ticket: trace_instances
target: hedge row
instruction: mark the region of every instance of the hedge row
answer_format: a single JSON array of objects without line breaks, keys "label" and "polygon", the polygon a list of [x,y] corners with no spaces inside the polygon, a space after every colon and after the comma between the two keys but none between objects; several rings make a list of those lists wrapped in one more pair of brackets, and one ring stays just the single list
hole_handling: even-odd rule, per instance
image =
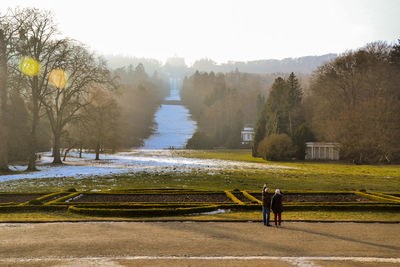
[{"label": "hedge row", "polygon": [[368,192],[368,194],[380,197],[384,199],[386,199],[393,202],[400,203],[400,198],[395,196],[390,195],[382,193],[374,192]]},{"label": "hedge row", "polygon": [[36,199],[41,201],[43,202],[46,202],[56,200],[61,197],[64,196],[68,195],[71,193],[61,192],[54,192],[56,193],[51,193],[38,198]]},{"label": "hedge row", "polygon": [[[367,192],[359,191],[315,191],[295,190],[281,190],[285,195],[300,194],[309,195],[318,194],[316,195],[324,194],[328,195],[347,194],[366,193]],[[261,194],[261,191],[248,190],[246,191],[250,194]],[[273,194],[275,191],[276,190],[270,189],[271,194]]]},{"label": "hedge row", "polygon": [[9,206],[0,206],[0,213],[22,212],[35,212],[40,211],[47,212],[62,211],[66,211],[68,210],[68,206],[64,206],[58,205],[59,206],[39,205],[11,205]]},{"label": "hedge row", "polygon": [[226,194],[228,198],[229,198],[235,203],[239,205],[243,205],[244,203],[238,199],[235,195],[234,195],[229,191],[227,190],[223,192],[227,193]]},{"label": "hedge row", "polygon": [[[366,197],[370,199],[376,200],[377,201],[392,202],[396,202],[396,201],[387,197],[378,195],[376,193],[372,194],[371,192],[362,193],[364,192],[356,192],[354,193],[360,196]],[[400,201],[399,202],[400,204]]]},{"label": "hedge row", "polygon": [[77,196],[83,193],[81,192],[75,192],[68,194],[60,198],[54,200],[47,203],[46,203],[47,205],[60,204],[64,205],[66,204],[65,201],[72,198]]},{"label": "hedge row", "polygon": [[241,191],[243,195],[247,198],[253,203],[257,203],[262,204],[262,201],[259,200],[251,195],[246,191]]},{"label": "hedge row", "polygon": [[[150,216],[163,216],[180,215],[205,212],[218,209],[251,210],[261,210],[261,201],[250,194],[246,191],[235,190],[231,191],[206,191],[186,189],[132,189],[128,190],[123,190],[104,192],[57,192],[48,194],[38,193],[31,193],[42,195],[35,200],[43,202],[50,201],[42,205],[32,205],[27,202],[22,204],[17,205],[14,203],[0,203],[0,212],[9,212],[52,211],[67,211],[92,216],[127,217]],[[285,211],[298,211],[315,210],[338,211],[400,211],[400,198],[395,196],[381,193],[371,192],[347,191],[284,191],[284,194],[353,194],[375,200],[378,202],[317,202],[285,203],[284,206]],[[82,194],[181,194],[212,194],[216,193],[220,194],[224,192],[233,202],[206,203],[202,202],[171,202],[167,203],[163,202],[156,203],[152,202],[123,202],[119,203],[107,202],[77,202],[69,203],[63,202]],[[237,198],[233,193],[241,193],[251,201],[251,203],[244,203]],[[255,191],[251,194],[261,194],[261,192]],[[20,193],[23,196],[28,194]]]},{"label": "hedge row", "polygon": [[84,192],[85,195],[125,195],[127,194],[144,195],[161,194],[166,195],[193,194],[191,195],[202,194],[220,194],[226,192],[224,191],[209,191],[203,190],[205,191],[197,190],[169,190],[165,191],[161,189],[162,190],[150,190],[142,191],[144,190],[130,191],[123,191],[125,192],[117,191],[109,191],[89,192]]},{"label": "hedge row", "polygon": [[238,204],[230,202],[56,202],[51,204],[52,205],[66,205],[70,206],[85,205],[108,205],[106,204],[115,205],[156,205],[154,204],[161,205],[176,205],[180,206],[191,205],[218,205],[231,204],[238,205]]},{"label": "hedge row", "polygon": [[68,209],[69,212],[75,213],[83,215],[94,216],[117,217],[141,217],[164,216],[169,216],[184,215],[196,213],[209,212],[218,209],[218,205],[208,205],[210,206],[205,206],[185,208],[178,208],[164,209],[160,208],[148,209],[112,209],[90,208],[86,208],[71,206]]},{"label": "hedge row", "polygon": [[358,205],[352,204],[354,205],[289,205],[284,205],[284,210],[287,211],[400,211],[400,205],[393,205],[389,204],[383,205]]},{"label": "hedge row", "polygon": [[[210,204],[200,203],[202,204],[149,204],[127,203],[120,203],[118,204],[112,203],[96,204],[90,203],[92,204],[85,204],[69,205],[72,206],[82,208],[88,208],[121,209],[140,209],[161,208],[171,209],[176,208],[186,208],[204,206],[209,206]],[[213,206],[217,206],[219,207],[222,205],[219,205],[211,204]],[[236,206],[236,204],[232,204],[232,206]]]}]

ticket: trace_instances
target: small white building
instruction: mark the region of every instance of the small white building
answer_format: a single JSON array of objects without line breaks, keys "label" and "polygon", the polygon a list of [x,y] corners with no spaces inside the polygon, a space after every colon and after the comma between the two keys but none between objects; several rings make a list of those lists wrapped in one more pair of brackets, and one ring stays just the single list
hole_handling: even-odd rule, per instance
[{"label": "small white building", "polygon": [[242,144],[250,144],[254,139],[255,131],[254,133],[254,128],[250,126],[245,126],[243,130],[241,132]]},{"label": "small white building", "polygon": [[306,142],[306,154],[305,159],[308,160],[339,160],[339,143],[317,142]]}]

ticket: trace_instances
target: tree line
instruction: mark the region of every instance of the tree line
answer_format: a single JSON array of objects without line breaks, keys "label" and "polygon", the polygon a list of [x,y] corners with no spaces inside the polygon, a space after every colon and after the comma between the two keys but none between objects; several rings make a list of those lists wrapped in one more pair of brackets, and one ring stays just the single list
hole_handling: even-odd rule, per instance
[{"label": "tree line", "polygon": [[258,118],[253,149],[253,155],[262,157],[269,160],[278,160],[294,158],[304,159],[305,151],[305,141],[326,141],[339,143],[341,158],[357,163],[371,163],[384,162],[389,163],[400,159],[400,44],[391,46],[381,42],[375,42],[355,51],[350,51],[321,66],[312,74],[308,88],[304,90],[299,86],[294,74],[285,79],[278,77],[274,82],[264,107]]},{"label": "tree line", "polygon": [[[97,160],[104,149],[114,149],[139,145],[142,139],[150,134],[153,122],[150,118],[143,121],[142,117],[151,118],[168,89],[161,76],[148,77],[141,63],[133,70],[132,66],[127,69],[119,69],[113,72],[109,70],[105,60],[91,52],[84,44],[60,35],[51,12],[32,8],[10,10],[5,14],[0,14],[0,165],[0,171],[8,171],[10,161],[28,161],[28,170],[36,170],[37,151],[48,151],[51,145],[54,158],[53,163],[62,163],[61,151],[67,152],[73,148],[79,148],[81,153],[84,148],[95,150]],[[132,109],[132,105],[138,106]]]},{"label": "tree line", "polygon": [[242,73],[237,70],[226,74],[210,72],[210,73],[197,71],[192,75],[184,78],[181,93],[182,100],[189,109],[193,118],[198,124],[197,130],[191,139],[188,139],[187,148],[208,148],[219,147],[238,148],[242,147],[241,142],[241,131],[246,124],[255,124],[257,115],[260,111],[265,100],[265,96],[269,86],[273,82],[274,75],[263,75]]}]

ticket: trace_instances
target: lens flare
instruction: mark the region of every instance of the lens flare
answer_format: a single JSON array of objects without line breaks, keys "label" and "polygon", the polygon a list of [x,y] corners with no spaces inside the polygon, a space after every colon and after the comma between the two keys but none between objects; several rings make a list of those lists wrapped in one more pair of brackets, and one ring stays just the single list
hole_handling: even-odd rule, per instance
[{"label": "lens flare", "polygon": [[67,82],[67,77],[65,71],[61,69],[53,69],[49,74],[49,80],[51,84],[58,88],[64,88]]},{"label": "lens flare", "polygon": [[29,57],[24,57],[22,58],[21,58],[19,66],[21,72],[29,76],[36,76],[40,73],[41,69],[40,63],[34,59]]}]

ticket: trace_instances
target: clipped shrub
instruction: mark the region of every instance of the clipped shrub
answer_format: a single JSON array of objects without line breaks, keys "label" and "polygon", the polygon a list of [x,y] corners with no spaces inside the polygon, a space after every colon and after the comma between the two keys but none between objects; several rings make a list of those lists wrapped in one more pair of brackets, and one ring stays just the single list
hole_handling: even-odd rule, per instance
[{"label": "clipped shrub", "polygon": [[272,161],[287,160],[293,157],[295,152],[295,148],[290,137],[285,134],[281,134],[277,135],[273,133],[271,136],[265,137],[258,147],[258,152],[262,157],[263,159]]},{"label": "clipped shrub", "polygon": [[43,205],[43,202],[42,201],[37,199],[32,199],[34,200],[31,200],[27,203],[30,205]]}]

